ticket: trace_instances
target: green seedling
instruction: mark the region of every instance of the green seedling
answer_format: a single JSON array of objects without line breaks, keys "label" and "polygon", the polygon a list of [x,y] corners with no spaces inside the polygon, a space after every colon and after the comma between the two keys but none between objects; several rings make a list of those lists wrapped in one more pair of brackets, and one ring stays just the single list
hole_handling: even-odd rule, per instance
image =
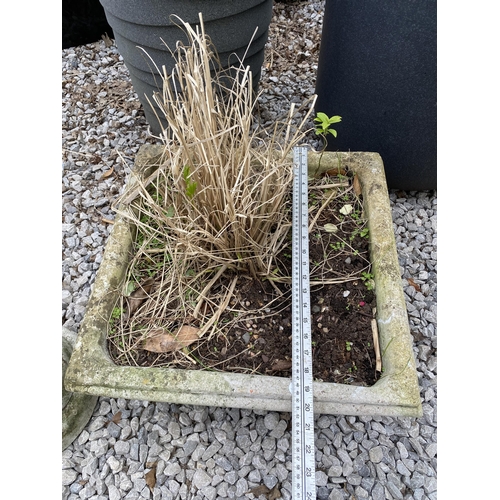
[{"label": "green seedling", "polygon": [[348,341],[346,341],[346,349],[349,353],[351,351],[353,343]]},{"label": "green seedling", "polygon": [[335,137],[337,137],[337,131],[330,127],[335,123],[341,122],[341,117],[336,115],[337,116],[328,117],[324,112],[318,112],[314,120],[317,124],[314,126],[316,127],[315,131],[316,135],[321,135],[326,139],[327,134],[331,134]]},{"label": "green seedling", "polygon": [[116,319],[120,318],[123,312],[123,309],[118,307],[115,307],[112,312],[111,317],[111,319]]},{"label": "green seedling", "polygon": [[361,279],[365,285],[368,291],[369,290],[373,290],[375,286],[374,283],[374,279],[373,281],[374,276],[372,273],[366,272],[362,272],[361,277]]},{"label": "green seedling", "polygon": [[[317,112],[314,122],[316,122],[315,129],[315,134],[323,137],[324,141],[324,145],[320,157],[318,164],[318,172],[321,167],[321,161],[323,154],[326,149],[327,143],[328,142],[327,138],[328,134],[333,135],[336,139],[337,135],[337,131],[330,127],[335,123],[341,122],[341,117],[337,115],[330,117],[326,114],[322,112]],[[339,161],[339,167],[340,165],[340,159]]]},{"label": "green seedling", "polygon": [[361,213],[360,210],[354,210],[354,211],[351,216],[354,220],[358,221],[361,217]]},{"label": "green seedling", "polygon": [[345,247],[345,242],[343,241],[339,241],[334,244],[330,243],[330,247],[334,250],[336,251],[340,251],[344,249]]}]

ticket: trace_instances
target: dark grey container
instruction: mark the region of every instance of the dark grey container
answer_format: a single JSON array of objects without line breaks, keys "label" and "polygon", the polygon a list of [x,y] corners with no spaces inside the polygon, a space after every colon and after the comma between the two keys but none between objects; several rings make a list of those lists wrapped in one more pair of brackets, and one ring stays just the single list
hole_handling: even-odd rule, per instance
[{"label": "dark grey container", "polygon": [[338,137],[329,139],[327,150],[378,152],[383,159],[388,187],[405,190],[431,190],[437,188],[437,13],[437,0],[326,0],[316,86],[317,99],[316,111],[342,116],[342,122],[336,126]]},{"label": "dark grey container", "polygon": [[[169,74],[176,63],[168,48],[174,51],[178,40],[187,43],[187,39],[174,15],[194,26],[199,24],[199,13],[202,13],[206,32],[210,37],[216,49],[223,68],[227,68],[238,63],[238,58],[242,59],[246,51],[245,65],[249,65],[252,71],[254,87],[258,84],[264,57],[264,50],[268,37],[268,30],[272,15],[273,0],[100,0],[105,12],[108,23],[112,27],[117,47],[129,71],[133,86],[140,100],[152,132],[157,136],[165,125],[163,121],[159,123],[155,113],[146,99],[145,94],[152,100],[153,93],[162,90],[162,80],[152,61],[138,46],[142,47],[152,59],[160,70],[164,65]],[[254,32],[258,26],[258,31],[249,48]],[[156,112],[161,118],[161,113],[157,107]]]}]

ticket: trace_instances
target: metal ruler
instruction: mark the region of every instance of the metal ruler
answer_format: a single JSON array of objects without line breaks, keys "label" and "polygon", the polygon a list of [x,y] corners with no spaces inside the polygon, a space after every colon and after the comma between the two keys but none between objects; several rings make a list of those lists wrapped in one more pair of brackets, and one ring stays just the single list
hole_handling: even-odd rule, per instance
[{"label": "metal ruler", "polygon": [[292,382],[291,386],[292,400],[292,499],[297,500],[312,500],[316,499],[313,392],[311,333],[311,310],[309,286],[308,186],[307,147],[294,147],[293,152],[294,165],[292,242],[292,329]]}]

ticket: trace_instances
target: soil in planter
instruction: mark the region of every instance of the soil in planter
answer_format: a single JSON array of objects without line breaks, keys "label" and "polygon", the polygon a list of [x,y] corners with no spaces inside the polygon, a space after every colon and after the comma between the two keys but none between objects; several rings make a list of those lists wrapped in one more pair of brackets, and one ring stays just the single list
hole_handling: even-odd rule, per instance
[{"label": "soil in planter", "polygon": [[[315,226],[323,230],[310,232],[309,251],[312,281],[311,286],[313,374],[315,380],[371,387],[377,379],[372,323],[375,300],[369,266],[369,235],[361,223],[360,202],[356,205],[352,200],[353,192],[348,196],[336,198],[321,214]],[[239,276],[236,287],[228,306],[219,319],[218,325],[220,333],[211,336],[207,333],[201,340],[189,345],[183,352],[159,353],[138,349],[131,353],[134,365],[146,367],[162,366],[291,377],[291,343],[292,335],[291,286],[287,283],[272,283],[245,276]],[[315,267],[321,270],[321,279],[332,282],[334,277],[348,277],[344,282],[314,285],[313,271]],[[125,364],[115,342],[109,340],[108,347],[113,360],[118,364]],[[283,250],[277,259],[281,264],[291,270],[291,242],[290,247]],[[213,289],[214,293],[228,288],[232,278],[231,273],[222,277]],[[342,222],[338,225],[339,214],[347,205],[354,207],[352,213],[340,217]],[[339,227],[333,232],[332,223]]]}]

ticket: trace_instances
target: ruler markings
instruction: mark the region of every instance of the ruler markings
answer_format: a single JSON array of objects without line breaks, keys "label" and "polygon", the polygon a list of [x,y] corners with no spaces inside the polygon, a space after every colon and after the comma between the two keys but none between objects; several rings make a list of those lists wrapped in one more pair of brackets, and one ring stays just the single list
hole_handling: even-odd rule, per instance
[{"label": "ruler markings", "polygon": [[295,147],[293,151],[294,157],[294,180],[293,189],[292,260],[293,264],[292,283],[292,317],[293,331],[292,340],[293,344],[292,359],[292,470],[292,491],[294,500],[316,500],[315,483],[315,456],[314,433],[313,390],[311,340],[311,312],[309,286],[309,251],[308,228],[308,194],[307,147]]}]

